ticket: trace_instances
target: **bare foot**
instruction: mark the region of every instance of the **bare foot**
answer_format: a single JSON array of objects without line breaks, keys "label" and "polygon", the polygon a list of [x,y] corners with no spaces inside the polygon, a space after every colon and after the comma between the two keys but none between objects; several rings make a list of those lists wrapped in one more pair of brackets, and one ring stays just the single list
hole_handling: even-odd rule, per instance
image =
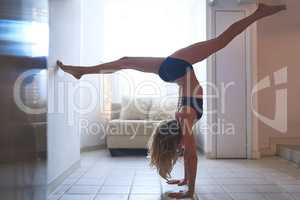
[{"label": "bare foot", "polygon": [[80,67],[76,67],[64,65],[61,61],[58,60],[57,62],[57,66],[59,66],[63,71],[68,73],[72,75],[77,79],[80,79],[83,74],[83,73]]},{"label": "bare foot", "polygon": [[284,5],[268,5],[261,3],[260,3],[258,7],[257,12],[263,17],[269,16],[275,14],[279,12],[287,9],[286,5],[282,4]]}]

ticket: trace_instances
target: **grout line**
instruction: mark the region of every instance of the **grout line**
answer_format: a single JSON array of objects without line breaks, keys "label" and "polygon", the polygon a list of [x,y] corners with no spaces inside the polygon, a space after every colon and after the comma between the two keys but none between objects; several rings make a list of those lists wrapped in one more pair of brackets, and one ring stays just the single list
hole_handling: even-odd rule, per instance
[{"label": "grout line", "polygon": [[[86,174],[87,174],[87,172],[94,166],[92,165],[86,170],[84,170],[86,171],[75,180],[77,181],[75,181],[71,184],[70,185],[70,186],[66,191],[62,193],[61,198],[60,196],[58,200],[61,200],[63,196],[67,193],[67,190],[68,192],[71,188],[72,187]],[[71,176],[73,174],[72,172]],[[68,178],[67,176],[66,180]],[[60,186],[63,184],[59,185]]]},{"label": "grout line", "polygon": [[163,188],[162,184],[161,177],[159,177],[160,191],[161,191],[160,194],[160,198],[162,199],[164,195],[163,192]]},{"label": "grout line", "polygon": [[137,174],[135,169],[134,171],[134,176],[133,176],[129,191],[128,195],[127,200],[131,199],[130,198],[134,183],[134,180]]},{"label": "grout line", "polygon": [[[233,176],[217,177],[212,176],[213,172],[208,171],[204,173],[209,175],[208,177],[196,178],[200,180],[205,178],[213,180],[214,184],[211,186],[217,186],[221,187],[223,193],[220,194],[226,194],[230,200],[234,200],[233,199],[232,193],[241,193],[239,192],[231,192],[224,189],[227,185],[242,185],[240,184],[224,184],[216,180],[223,179],[247,179],[251,177],[237,177]],[[90,172],[99,161],[91,162],[92,164],[88,165],[84,168],[77,168],[82,172],[78,173],[81,174],[76,178],[74,178],[75,181],[71,184],[67,184],[68,189],[61,194],[58,194],[60,200],[70,189],[70,188],[74,186],[84,176]],[[128,195],[126,199],[129,200],[133,194],[134,181],[138,176],[138,172],[142,169],[139,164],[138,167],[134,168],[131,180],[129,187],[129,191]],[[293,192],[288,192],[283,189],[281,185],[274,180],[267,184],[257,183],[241,184],[247,186],[251,185],[251,186],[270,185],[274,185],[279,186],[282,190],[281,194],[286,194],[290,195],[292,199],[294,199]],[[96,194],[88,194],[90,195],[94,195],[91,199],[95,200],[101,189],[104,185],[109,176],[107,173],[104,173],[102,178],[103,179],[102,183],[96,186],[100,186]],[[161,199],[163,196],[163,187],[161,179],[159,179],[160,193]],[[254,167],[256,170],[262,168],[268,168],[273,169],[268,165],[264,165],[264,162],[263,165],[256,166]],[[286,171],[280,168],[275,170],[275,172],[269,172],[271,173],[275,173],[280,175],[280,173],[286,173]],[[261,178],[267,181],[270,181],[267,177],[268,176],[268,172],[264,173],[261,173]],[[234,173],[234,169],[232,172],[230,167],[223,168],[225,169],[229,169],[229,173]],[[264,195],[268,193],[273,193],[271,192],[259,192]],[[199,198],[202,194],[195,192]],[[289,185],[300,185],[298,184],[286,184]],[[198,187],[203,187],[203,185],[199,185]],[[249,169],[252,169],[251,164]],[[289,176],[294,177],[293,174]],[[249,166],[246,163],[245,166]],[[212,194],[211,192],[206,194]],[[69,175],[71,176],[73,174],[73,173]],[[70,178],[68,176],[66,179]],[[253,178],[258,178],[257,176]],[[248,193],[253,193],[252,191]],[[62,186],[63,184],[58,185]],[[135,165],[132,166],[135,167]]]},{"label": "grout line", "polygon": [[102,188],[103,188],[107,178],[108,178],[108,173],[104,178],[104,179],[102,183],[96,193],[93,199],[94,200],[96,200],[97,196],[99,195]]}]

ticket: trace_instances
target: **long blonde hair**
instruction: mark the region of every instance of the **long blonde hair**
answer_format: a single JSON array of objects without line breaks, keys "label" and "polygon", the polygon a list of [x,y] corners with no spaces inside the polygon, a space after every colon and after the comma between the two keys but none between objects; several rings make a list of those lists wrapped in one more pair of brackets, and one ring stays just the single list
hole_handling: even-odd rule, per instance
[{"label": "long blonde hair", "polygon": [[178,158],[178,150],[180,142],[181,137],[179,124],[177,120],[165,120],[160,123],[155,130],[150,139],[148,145],[150,161],[150,165],[157,168],[157,170],[160,176],[167,180],[170,178],[170,174]]}]

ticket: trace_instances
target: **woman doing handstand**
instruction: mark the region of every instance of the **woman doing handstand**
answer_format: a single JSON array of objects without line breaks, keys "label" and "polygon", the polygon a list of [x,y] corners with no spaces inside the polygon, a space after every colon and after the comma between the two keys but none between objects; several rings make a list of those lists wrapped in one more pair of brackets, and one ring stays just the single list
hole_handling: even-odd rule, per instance
[{"label": "woman doing handstand", "polygon": [[195,189],[195,180],[197,169],[197,158],[196,147],[192,131],[192,126],[202,117],[202,99],[203,91],[194,73],[192,65],[201,61],[228,45],[232,40],[254,22],[262,18],[269,16],[286,9],[285,5],[270,6],[263,4],[259,4],[258,8],[254,13],[230,26],[227,30],[217,37],[208,41],[200,42],[179,50],[168,57],[125,57],[111,62],[89,67],[84,67],[65,65],[59,61],[57,63],[62,70],[71,74],[78,79],[84,74],[111,73],[124,69],[132,69],[144,72],[157,74],[163,80],[167,82],[173,82],[178,84],[180,89],[180,99],[181,105],[179,110],[176,114],[176,120],[163,121],[157,128],[149,143],[149,151],[151,160],[151,164],[155,166],[162,177],[166,179],[170,178],[170,173],[178,157],[178,149],[183,148],[185,176],[182,180],[168,180],[168,184],[188,185],[188,190],[175,193],[170,193],[169,196],[175,198],[187,198],[193,196]]}]

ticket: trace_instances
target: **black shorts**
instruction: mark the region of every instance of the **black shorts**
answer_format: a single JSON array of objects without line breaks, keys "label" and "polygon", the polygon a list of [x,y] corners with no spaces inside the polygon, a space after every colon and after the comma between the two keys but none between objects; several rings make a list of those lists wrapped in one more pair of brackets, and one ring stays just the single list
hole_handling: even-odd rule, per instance
[{"label": "black shorts", "polygon": [[167,82],[174,82],[175,80],[184,76],[188,70],[189,69],[193,69],[193,66],[189,63],[188,62],[181,59],[174,58],[170,57],[167,57],[163,62],[160,67],[159,70],[159,75],[161,79]]}]

